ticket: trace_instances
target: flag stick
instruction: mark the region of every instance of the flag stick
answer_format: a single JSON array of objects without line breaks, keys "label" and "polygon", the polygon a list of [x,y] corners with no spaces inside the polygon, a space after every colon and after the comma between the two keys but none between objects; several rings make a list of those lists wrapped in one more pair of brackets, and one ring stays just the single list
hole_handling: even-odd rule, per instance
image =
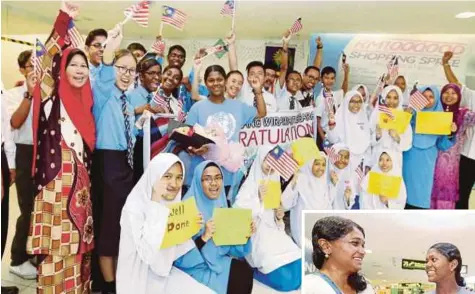
[{"label": "flag stick", "polygon": [[162,36],[162,31],[163,33],[164,24],[162,20],[159,31],[159,35]]},{"label": "flag stick", "polygon": [[235,28],[235,23],[236,7],[236,2],[238,1],[234,1],[233,11],[232,22],[231,30],[234,32]]},{"label": "flag stick", "polygon": [[[132,13],[130,13],[124,20],[119,23],[120,26],[122,26],[126,23],[131,19],[132,19]],[[105,47],[109,41],[110,39],[108,38],[102,45],[103,48],[105,48]]]}]

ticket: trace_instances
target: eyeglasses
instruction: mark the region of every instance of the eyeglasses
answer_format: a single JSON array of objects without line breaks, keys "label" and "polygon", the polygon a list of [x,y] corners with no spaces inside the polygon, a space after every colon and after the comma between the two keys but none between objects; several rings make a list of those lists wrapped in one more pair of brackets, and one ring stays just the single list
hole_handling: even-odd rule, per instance
[{"label": "eyeglasses", "polygon": [[145,74],[147,74],[147,75],[152,77],[155,76],[160,76],[161,74],[161,72],[157,71],[146,71]]},{"label": "eyeglasses", "polygon": [[310,75],[307,75],[307,78],[310,80],[314,81],[318,81],[318,79],[320,78],[316,77]]},{"label": "eyeglasses", "polygon": [[362,101],[360,100],[350,100],[350,102],[348,103],[353,104],[362,104]]},{"label": "eyeglasses", "polygon": [[185,59],[185,56],[180,54],[171,53],[170,55],[169,53],[169,57],[181,59]]},{"label": "eyeglasses", "polygon": [[220,174],[219,176],[215,176],[214,178],[211,176],[205,176],[202,178],[202,182],[208,182],[206,183],[210,184],[214,181],[216,181],[218,183],[222,182],[223,178]]},{"label": "eyeglasses", "polygon": [[118,69],[119,74],[123,74],[128,73],[130,75],[134,76],[136,73],[136,69],[134,68],[127,68],[123,66],[116,66],[118,65],[114,66]]}]

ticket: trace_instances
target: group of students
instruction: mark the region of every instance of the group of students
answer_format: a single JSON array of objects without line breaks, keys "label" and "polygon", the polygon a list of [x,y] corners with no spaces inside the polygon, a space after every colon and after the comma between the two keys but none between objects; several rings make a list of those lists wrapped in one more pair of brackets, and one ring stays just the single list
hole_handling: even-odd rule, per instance
[{"label": "group of students", "polygon": [[[404,133],[379,128],[379,108],[371,103],[367,88],[363,84],[348,90],[349,66],[345,64],[342,90],[333,90],[336,72],[331,66],[319,70],[323,49],[322,41],[317,38],[317,54],[312,65],[302,73],[287,68],[289,31],[283,35],[282,64],[278,78],[276,69],[257,60],[246,66],[246,77],[238,70],[234,32],[227,37],[230,72],[217,65],[207,67],[204,74],[204,86],[199,84],[203,51],[196,53],[193,73],[185,78],[182,69],[186,56],[186,50],[178,44],[169,48],[167,57],[168,65],[162,69],[164,56],[148,52],[138,43],[131,44],[128,49],[120,49],[123,34],[121,24],[108,32],[102,29],[91,31],[85,41],[86,53],[78,48],[72,48],[67,33],[68,25],[78,12],[77,5],[63,4],[51,34],[45,44],[46,51],[41,60],[41,76],[34,76],[30,50],[19,55],[19,67],[26,80],[24,85],[5,93],[2,102],[11,101],[8,118],[2,115],[2,139],[10,168],[1,174],[8,180],[8,173],[16,181],[21,214],[18,220],[12,248],[11,272],[26,278],[38,278],[38,290],[49,293],[82,292],[91,287],[104,293],[129,293],[143,287],[141,293],[156,293],[159,288],[171,292],[194,283],[179,282],[187,279],[200,283],[193,290],[214,291],[220,293],[251,293],[253,278],[277,290],[287,291],[299,289],[301,279],[300,239],[301,211],[307,209],[453,208],[458,198],[458,170],[448,168],[459,163],[460,148],[467,136],[465,130],[474,124],[475,93],[467,88],[460,86],[448,67],[444,67],[451,83],[443,88],[440,95],[436,87],[421,87],[421,93],[432,102],[423,111],[454,111],[453,133],[448,137],[413,134],[414,117]],[[273,146],[260,146],[246,176],[230,171],[216,162],[204,160],[211,146],[185,148],[168,137],[158,125],[152,125],[151,141],[163,144],[144,172],[143,161],[144,132],[136,128],[136,121],[146,112],[177,115],[181,111],[186,112],[186,125],[219,125],[228,141],[237,143],[240,129],[245,125],[272,112],[298,110],[305,107],[315,107],[317,132],[316,144],[321,148],[329,143],[339,159],[334,161],[322,151],[317,159],[306,162],[289,182],[284,180],[267,162]],[[195,196],[200,213],[201,231],[188,242],[168,249],[156,250],[163,239],[169,204]],[[254,221],[250,231],[249,242],[242,246],[216,246],[212,239],[214,228],[212,212],[215,207],[234,207],[251,209]],[[369,169],[385,174],[403,177],[399,197],[391,200],[367,191]],[[395,86],[389,85],[382,91],[380,102],[394,109],[402,109],[408,98],[404,78],[399,76]],[[265,209],[263,202],[269,181],[280,183],[283,204],[277,209]],[[285,232],[284,214],[290,209],[290,236]],[[362,164],[367,175],[357,180],[355,169]],[[9,136],[10,125],[15,131],[16,152]],[[153,98],[157,90],[165,103],[157,104]],[[321,79],[324,89],[318,93],[313,89]],[[4,189],[2,211],[8,198],[8,189]],[[336,103],[331,108],[326,102],[330,95]],[[32,266],[29,259],[37,255],[37,267]],[[4,228],[2,218],[2,253]]]}]

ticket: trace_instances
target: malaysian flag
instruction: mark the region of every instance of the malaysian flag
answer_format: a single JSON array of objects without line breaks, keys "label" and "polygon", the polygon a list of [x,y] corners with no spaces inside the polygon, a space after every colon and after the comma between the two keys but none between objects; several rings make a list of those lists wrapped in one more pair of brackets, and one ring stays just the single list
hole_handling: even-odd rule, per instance
[{"label": "malaysian flag", "polygon": [[416,90],[412,92],[410,98],[409,103],[409,107],[413,108],[415,111],[419,111],[426,107],[429,103],[429,99],[428,101],[423,94],[418,90],[416,88]]},{"label": "malaysian flag", "polygon": [[46,53],[46,49],[39,39],[36,39],[36,44],[34,49],[33,52],[32,60],[31,61],[33,65],[35,74],[39,81],[41,79],[42,69],[41,62],[42,64],[42,58]]},{"label": "malaysian flag", "polygon": [[164,41],[160,39],[158,39],[152,44],[151,49],[151,51],[157,53],[159,55],[163,55],[165,51],[165,48],[166,46]]},{"label": "malaysian flag", "polygon": [[361,161],[361,162],[355,170],[356,176],[357,174],[358,183],[360,184],[364,177],[363,161]]},{"label": "malaysian flag", "polygon": [[81,48],[84,46],[85,42],[85,41],[82,36],[79,32],[74,24],[73,20],[71,20],[68,27],[68,35],[70,42],[72,48]]},{"label": "malaysian flag", "polygon": [[291,34],[295,34],[299,32],[299,31],[303,29],[303,26],[301,22],[302,18],[298,18],[294,23],[290,29]]},{"label": "malaysian flag", "polygon": [[330,163],[335,164],[338,160],[339,162],[339,155],[335,150],[328,140],[325,140],[323,143],[323,148],[329,159]]},{"label": "malaysian flag", "polygon": [[224,5],[222,9],[221,10],[220,14],[223,16],[233,16],[234,14],[235,5],[234,0],[227,0]]},{"label": "malaysian flag", "polygon": [[178,106],[179,108],[177,116],[177,121],[181,122],[185,122],[186,120],[186,114],[183,110],[183,102],[180,100],[178,100]]},{"label": "malaysian flag", "polygon": [[168,111],[169,107],[169,103],[168,103],[166,98],[162,95],[162,92],[160,88],[156,91],[156,92],[153,98],[152,97],[153,106],[157,106],[162,108],[167,111]]},{"label": "malaysian flag", "polygon": [[399,73],[399,69],[398,58],[395,56],[393,56],[393,57],[390,61],[387,66],[388,70],[388,75],[389,73],[390,80],[392,80],[396,79]]},{"label": "malaysian flag", "polygon": [[149,5],[150,5],[149,1],[140,1],[142,2],[133,5],[129,7],[124,11],[124,15],[131,18],[139,25],[143,27],[148,27],[149,15]]},{"label": "malaysian flag", "polygon": [[378,106],[378,110],[383,113],[387,115],[389,115],[387,116],[393,120],[395,119],[394,115],[389,107],[388,107],[384,104],[380,103]]},{"label": "malaysian flag", "polygon": [[292,176],[299,168],[298,163],[287,153],[278,145],[271,150],[266,158],[266,160],[270,167],[277,171],[287,182]]},{"label": "malaysian flag", "polygon": [[334,112],[334,101],[332,92],[325,89],[325,87],[323,87],[322,94],[325,100],[327,110],[329,114],[333,114]]},{"label": "malaysian flag", "polygon": [[187,19],[187,15],[183,12],[177,9],[173,8],[169,6],[163,5],[162,8],[163,8],[162,21],[162,22],[170,25],[174,27],[179,30],[183,30],[185,23]]}]

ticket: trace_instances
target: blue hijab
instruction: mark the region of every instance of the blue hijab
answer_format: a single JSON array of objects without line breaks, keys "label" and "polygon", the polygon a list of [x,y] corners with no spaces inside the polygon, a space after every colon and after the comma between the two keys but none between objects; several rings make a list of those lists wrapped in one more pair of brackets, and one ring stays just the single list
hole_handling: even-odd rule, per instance
[{"label": "blue hijab", "polygon": [[[223,182],[220,196],[214,200],[208,198],[203,191],[202,182],[202,175],[204,171],[210,164],[219,168],[222,175],[223,173],[219,165],[212,161],[203,161],[195,168],[191,185],[189,189],[183,198],[183,201],[194,196],[195,198],[198,210],[203,214],[204,224],[213,217],[214,208],[228,208],[224,188],[224,182]],[[213,239],[210,239],[202,250],[206,247],[206,261],[209,267],[215,272],[220,273],[224,267],[221,263],[224,261],[221,256],[226,255],[230,250],[230,246],[215,246]],[[205,227],[204,225],[199,232],[192,238],[195,239],[201,236],[204,233]]]},{"label": "blue hijab", "polygon": [[[437,141],[440,136],[438,135],[416,134],[415,131],[415,124],[416,120],[417,112],[413,115],[412,126],[414,130],[413,142],[413,146],[414,146],[420,149],[427,149],[431,147],[436,145]],[[435,100],[433,106],[429,108],[425,108],[420,111],[423,112],[442,112],[443,108],[442,104],[440,100],[440,94],[439,90],[437,86],[431,85],[433,86],[422,86],[417,89],[422,93],[428,90],[432,91]]]}]

